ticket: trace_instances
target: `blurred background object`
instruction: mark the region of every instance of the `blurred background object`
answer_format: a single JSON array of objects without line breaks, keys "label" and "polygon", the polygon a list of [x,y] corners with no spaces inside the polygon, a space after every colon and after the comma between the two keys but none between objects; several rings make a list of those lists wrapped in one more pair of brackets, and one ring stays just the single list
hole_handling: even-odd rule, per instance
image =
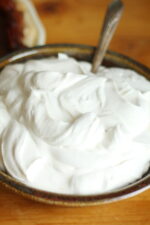
[{"label": "blurred background object", "polygon": [[29,0],[0,0],[0,31],[1,29],[0,36],[0,55],[4,55],[15,50],[16,50],[27,47],[31,47],[37,45],[45,44],[45,30],[31,1]]}]

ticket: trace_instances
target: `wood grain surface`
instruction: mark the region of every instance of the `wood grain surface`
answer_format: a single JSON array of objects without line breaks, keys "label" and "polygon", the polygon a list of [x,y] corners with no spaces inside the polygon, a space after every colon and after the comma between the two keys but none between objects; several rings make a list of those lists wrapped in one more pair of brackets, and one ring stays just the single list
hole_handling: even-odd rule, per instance
[{"label": "wood grain surface", "polygon": [[[0,224],[5,225],[75,225],[79,224],[88,225],[150,225],[150,190],[146,191],[143,193],[129,199],[109,204],[97,206],[81,208],[72,208],[56,207],[35,202],[23,198],[9,191],[2,187],[0,187]],[[34,3],[45,26],[47,33],[47,43],[78,43],[83,44],[96,45],[105,10],[109,0],[33,0]],[[150,56],[150,0],[124,0],[125,6],[125,11],[115,36],[111,44],[110,49],[120,52],[133,58],[148,66],[149,66]]]}]

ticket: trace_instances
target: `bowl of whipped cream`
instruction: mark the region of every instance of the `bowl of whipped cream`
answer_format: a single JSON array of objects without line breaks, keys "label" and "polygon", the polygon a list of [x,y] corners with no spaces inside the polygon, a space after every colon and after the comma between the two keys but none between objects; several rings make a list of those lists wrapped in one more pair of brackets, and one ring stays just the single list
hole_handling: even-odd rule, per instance
[{"label": "bowl of whipped cream", "polygon": [[125,56],[108,50],[102,65],[95,74],[91,72],[91,61],[96,48],[90,46],[65,44],[54,44],[22,50],[0,59],[0,184],[24,196],[37,201],[58,205],[71,206],[83,206],[92,205],[119,200],[132,196],[149,188],[150,182],[150,70],[145,66]]}]

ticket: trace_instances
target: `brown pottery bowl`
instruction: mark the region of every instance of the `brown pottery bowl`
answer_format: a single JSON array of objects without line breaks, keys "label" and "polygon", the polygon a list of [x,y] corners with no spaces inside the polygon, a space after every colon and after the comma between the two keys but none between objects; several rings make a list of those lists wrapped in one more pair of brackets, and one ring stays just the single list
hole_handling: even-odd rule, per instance
[{"label": "brown pottery bowl", "polygon": [[[143,176],[134,182],[128,185],[116,190],[102,194],[90,195],[83,196],[75,195],[71,195],[48,192],[29,187],[21,183],[7,173],[0,171],[0,184],[23,196],[37,201],[56,205],[71,206],[81,206],[96,205],[100,204],[119,200],[124,199],[137,194],[149,188],[150,186],[150,168]],[[54,44],[50,45],[46,45],[23,50],[14,53],[6,56],[0,59],[0,70],[5,66],[11,63],[15,63],[22,62],[26,61],[30,59],[36,59],[48,57],[52,56],[56,56],[59,52],[68,54],[78,60],[91,61],[94,53],[95,49],[94,47],[84,45],[66,44]],[[117,67],[128,68],[134,70],[144,76],[150,80],[150,69],[143,65],[127,57],[117,53],[110,51],[108,51],[102,64],[108,67]]]}]

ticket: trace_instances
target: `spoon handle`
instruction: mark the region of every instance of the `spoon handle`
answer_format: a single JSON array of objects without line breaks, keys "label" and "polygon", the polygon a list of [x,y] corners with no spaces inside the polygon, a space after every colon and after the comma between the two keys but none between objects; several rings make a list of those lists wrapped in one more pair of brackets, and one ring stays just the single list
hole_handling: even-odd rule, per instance
[{"label": "spoon handle", "polygon": [[93,59],[92,68],[91,72],[95,73],[102,62],[103,59],[106,51],[111,40],[118,24],[120,20],[123,10],[124,6],[121,0],[115,0],[108,6],[107,10],[102,28],[98,45]]}]

